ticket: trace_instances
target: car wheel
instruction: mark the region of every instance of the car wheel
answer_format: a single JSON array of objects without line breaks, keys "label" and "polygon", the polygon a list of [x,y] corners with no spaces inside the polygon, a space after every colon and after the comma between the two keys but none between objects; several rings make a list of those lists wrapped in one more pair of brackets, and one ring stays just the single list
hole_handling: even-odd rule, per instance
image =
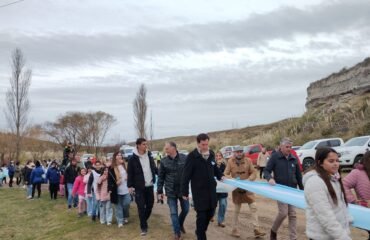
[{"label": "car wheel", "polygon": [[302,167],[304,172],[306,171],[313,166],[314,166],[314,159],[312,158],[305,158],[302,163]]},{"label": "car wheel", "polygon": [[359,156],[356,156],[353,163],[353,167],[358,163],[361,161],[363,156],[361,155],[357,155]]}]

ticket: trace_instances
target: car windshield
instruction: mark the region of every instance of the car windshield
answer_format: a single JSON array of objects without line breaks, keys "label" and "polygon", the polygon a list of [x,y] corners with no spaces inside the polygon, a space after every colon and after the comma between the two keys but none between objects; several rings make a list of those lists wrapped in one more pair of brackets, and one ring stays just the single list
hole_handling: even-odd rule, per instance
[{"label": "car windshield", "polygon": [[133,151],[133,149],[125,149],[124,152],[127,153],[132,153]]},{"label": "car windshield", "polygon": [[299,150],[303,150],[312,149],[317,143],[317,141],[312,141],[305,143],[301,148],[300,146]]},{"label": "car windshield", "polygon": [[244,152],[249,152],[251,148],[251,146],[245,146],[243,149]]},{"label": "car windshield", "polygon": [[343,145],[347,147],[356,146],[362,146],[366,144],[366,143],[369,139],[369,137],[356,137],[358,138],[353,138],[347,141],[347,142]]}]

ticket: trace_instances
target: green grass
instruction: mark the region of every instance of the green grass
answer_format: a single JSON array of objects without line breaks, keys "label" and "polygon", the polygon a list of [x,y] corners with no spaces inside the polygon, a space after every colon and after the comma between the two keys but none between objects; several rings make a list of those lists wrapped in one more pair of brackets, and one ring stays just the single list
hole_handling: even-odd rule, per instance
[{"label": "green grass", "polygon": [[118,239],[128,239],[132,240],[137,239],[169,239],[171,232],[169,224],[160,224],[163,220],[160,216],[152,215],[149,221],[149,234],[145,237],[140,237],[140,231],[136,205],[131,203],[129,224],[120,229],[114,224],[110,226],[102,225],[97,220],[94,224],[89,217],[77,218],[77,214],[76,210],[67,211],[66,206],[66,200],[63,198],[56,201],[51,201],[47,190],[43,190],[41,198],[33,200],[26,200],[25,194],[25,190],[21,188],[0,188],[0,239],[9,239],[34,240],[38,239],[42,240],[51,239]]}]

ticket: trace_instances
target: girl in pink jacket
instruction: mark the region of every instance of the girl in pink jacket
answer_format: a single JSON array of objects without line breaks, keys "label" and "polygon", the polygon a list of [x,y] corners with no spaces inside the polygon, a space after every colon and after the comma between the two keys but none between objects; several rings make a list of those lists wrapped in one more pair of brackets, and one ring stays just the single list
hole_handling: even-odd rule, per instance
[{"label": "girl in pink jacket", "polygon": [[99,179],[98,181],[97,192],[97,199],[100,199],[100,220],[101,224],[106,224],[109,226],[111,225],[113,214],[113,210],[111,204],[110,198],[110,194],[108,191],[108,169],[109,168],[105,167],[102,172],[102,174]]},{"label": "girl in pink jacket", "polygon": [[77,176],[75,180],[73,185],[72,196],[75,197],[77,193],[79,201],[78,208],[78,216],[81,217],[83,216],[84,212],[86,212],[85,190],[85,187],[86,185],[83,180],[85,175],[86,175],[86,169],[84,168],[83,167],[80,171],[79,176]]}]

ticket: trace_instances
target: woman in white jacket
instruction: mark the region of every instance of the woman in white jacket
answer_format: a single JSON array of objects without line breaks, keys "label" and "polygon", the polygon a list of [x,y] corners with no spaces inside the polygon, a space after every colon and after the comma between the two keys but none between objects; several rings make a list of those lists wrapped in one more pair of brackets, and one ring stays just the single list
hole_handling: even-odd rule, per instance
[{"label": "woman in white jacket", "polygon": [[304,189],[304,193],[307,205],[306,212],[306,233],[308,238],[315,240],[351,240],[350,233],[350,223],[351,219],[347,207],[347,203],[343,186],[339,172],[339,159],[338,154],[334,149],[328,148],[319,148],[316,153],[314,169],[304,175],[303,179]]}]

